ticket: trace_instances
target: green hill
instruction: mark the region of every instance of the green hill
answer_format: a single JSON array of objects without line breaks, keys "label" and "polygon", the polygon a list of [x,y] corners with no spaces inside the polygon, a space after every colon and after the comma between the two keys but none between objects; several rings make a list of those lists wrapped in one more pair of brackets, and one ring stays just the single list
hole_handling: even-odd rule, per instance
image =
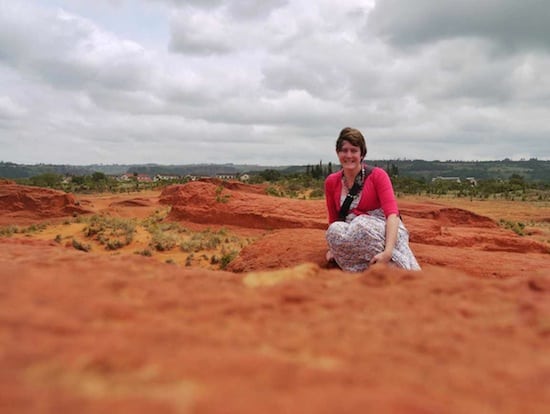
[{"label": "green hill", "polygon": [[[200,164],[178,165],[144,164],[132,165],[114,164],[110,165],[96,164],[89,165],[19,164],[8,162],[0,162],[0,177],[10,179],[27,178],[47,173],[76,176],[83,175],[90,175],[97,171],[109,175],[115,175],[139,173],[153,176],[157,174],[186,176],[184,175],[214,176],[218,174],[256,173],[268,169],[280,171],[282,175],[301,173],[305,172],[310,166],[303,165],[285,166],[271,166],[228,164]],[[439,176],[446,177],[458,177],[462,179],[472,177],[478,180],[491,179],[508,179],[513,175],[518,175],[524,178],[526,182],[537,182],[550,183],[550,161],[539,160],[535,159],[515,161],[506,159],[499,161],[441,161],[407,160],[366,160],[370,164],[379,166],[388,170],[397,171],[398,175],[404,177],[421,178],[427,181]],[[335,171],[339,165],[333,165]]]}]

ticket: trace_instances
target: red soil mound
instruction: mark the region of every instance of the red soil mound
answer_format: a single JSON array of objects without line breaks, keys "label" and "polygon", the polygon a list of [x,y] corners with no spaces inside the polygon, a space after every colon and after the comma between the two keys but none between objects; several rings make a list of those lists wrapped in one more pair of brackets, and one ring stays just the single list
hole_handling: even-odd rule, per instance
[{"label": "red soil mound", "polygon": [[97,256],[32,241],[0,240],[0,405],[3,413],[114,412],[159,413],[408,413],[487,414],[546,413],[549,405],[550,278],[543,274],[499,280],[472,278],[454,270],[432,268],[417,273],[379,267],[355,276],[335,270],[322,270],[312,263],[274,273],[243,274],[185,269],[138,256],[124,257]]},{"label": "red soil mound", "polygon": [[76,213],[81,214],[91,212],[78,205],[74,196],[65,192],[43,188],[13,184],[9,183],[5,184],[0,183],[0,218],[0,224],[12,224],[27,221],[39,220],[67,216]]},{"label": "red soil mound", "polygon": [[240,252],[239,256],[230,263],[227,269],[234,272],[245,272],[259,270],[274,269],[278,269],[295,266],[307,262],[315,263],[320,266],[325,266],[325,255],[327,248],[326,242],[324,236],[324,230],[314,229],[281,229],[273,232],[263,237],[251,245],[246,247]]},{"label": "red soil mound", "polygon": [[242,191],[238,189],[245,184],[234,184],[237,189],[229,189],[230,185],[225,186],[205,181],[198,181],[180,185],[170,186],[163,190],[160,197],[160,203],[172,205],[168,219],[177,221],[182,220],[208,224],[233,225],[251,228],[269,229],[288,228],[326,228],[326,216],[324,205],[316,201],[295,200],[273,197],[258,193],[259,187],[251,187],[252,191]]}]

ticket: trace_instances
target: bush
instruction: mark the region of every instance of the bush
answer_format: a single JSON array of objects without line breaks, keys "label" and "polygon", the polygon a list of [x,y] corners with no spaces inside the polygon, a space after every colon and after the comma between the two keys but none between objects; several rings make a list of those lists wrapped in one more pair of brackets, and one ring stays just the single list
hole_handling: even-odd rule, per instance
[{"label": "bush", "polygon": [[72,239],[72,246],[76,249],[81,251],[88,252],[91,250],[91,246],[88,244],[86,244],[82,243],[75,239]]},{"label": "bush", "polygon": [[228,194],[222,194],[224,187],[220,185],[216,189],[216,202],[221,203],[226,203],[229,201],[230,195]]},{"label": "bush", "polygon": [[134,252],[137,254],[147,257],[151,257],[152,255],[152,253],[150,249],[143,249],[145,250]]},{"label": "bush", "polygon": [[524,235],[525,224],[521,222],[508,221],[508,220],[501,219],[499,222],[500,225],[505,228],[511,230],[517,234],[521,236],[525,236]]},{"label": "bush", "polygon": [[14,225],[8,225],[10,226],[0,227],[0,237],[9,237],[13,235],[14,234],[19,233],[19,227]]},{"label": "bush", "polygon": [[220,262],[220,269],[222,270],[226,269],[226,268],[229,264],[238,254],[238,252],[236,251],[232,251],[230,252],[225,254],[221,257]]},{"label": "bush", "polygon": [[161,231],[156,231],[151,234],[152,238],[150,244],[151,247],[158,251],[168,251],[172,249],[176,246],[176,238],[172,235],[168,233],[164,233]]}]

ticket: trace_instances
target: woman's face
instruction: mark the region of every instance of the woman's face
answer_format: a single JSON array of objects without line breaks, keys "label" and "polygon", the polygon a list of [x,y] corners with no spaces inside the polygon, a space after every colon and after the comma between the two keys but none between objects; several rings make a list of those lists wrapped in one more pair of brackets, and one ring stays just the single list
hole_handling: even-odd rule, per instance
[{"label": "woman's face", "polygon": [[360,170],[361,166],[361,151],[359,146],[355,146],[347,141],[343,141],[341,148],[337,151],[337,155],[340,163],[345,170],[350,170],[356,171]]}]

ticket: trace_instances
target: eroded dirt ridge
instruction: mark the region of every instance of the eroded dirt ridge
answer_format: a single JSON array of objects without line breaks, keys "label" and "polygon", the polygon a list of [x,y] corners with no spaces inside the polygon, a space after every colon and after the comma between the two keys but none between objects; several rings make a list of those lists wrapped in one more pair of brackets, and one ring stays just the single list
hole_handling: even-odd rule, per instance
[{"label": "eroded dirt ridge", "polygon": [[84,214],[92,212],[80,206],[73,195],[60,191],[50,189],[19,185],[9,181],[0,182],[0,213],[2,217],[0,220],[0,225],[9,224],[14,221],[19,222],[24,219],[31,220],[42,220],[67,216],[74,214]]}]

